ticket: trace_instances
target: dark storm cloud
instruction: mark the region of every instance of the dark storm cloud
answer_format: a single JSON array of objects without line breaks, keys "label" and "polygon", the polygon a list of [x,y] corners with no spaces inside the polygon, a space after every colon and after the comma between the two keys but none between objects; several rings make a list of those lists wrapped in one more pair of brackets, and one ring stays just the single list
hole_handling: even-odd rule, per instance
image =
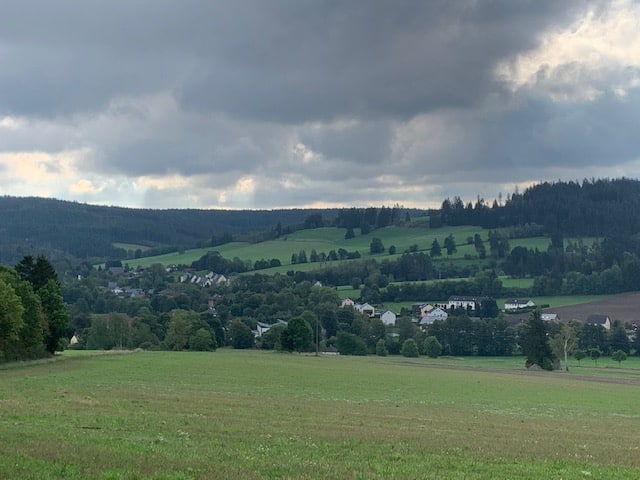
[{"label": "dark storm cloud", "polygon": [[474,1],[402,2],[377,2],[336,3],[316,2],[259,2],[248,8],[258,11],[247,16],[247,3],[241,1],[235,12],[239,21],[233,24],[240,30],[200,59],[195,75],[187,81],[182,94],[183,101],[192,108],[222,110],[244,117],[293,122],[349,117],[390,116],[408,117],[437,108],[474,105],[496,87],[492,69],[498,60],[514,52],[534,46],[540,29],[554,22],[563,20],[573,4],[568,2],[478,2]]},{"label": "dark storm cloud", "polygon": [[247,0],[238,2],[172,1],[142,2],[50,2],[46,1],[4,2],[0,26],[0,55],[3,65],[0,82],[3,92],[0,108],[14,113],[53,114],[102,108],[111,97],[170,89],[178,93],[187,106],[201,110],[221,111],[241,117],[290,122],[333,118],[338,116],[383,115],[411,116],[436,107],[474,104],[493,87],[492,69],[498,58],[534,45],[536,33],[548,24],[562,20],[570,6],[569,2],[386,1],[332,2]]}]

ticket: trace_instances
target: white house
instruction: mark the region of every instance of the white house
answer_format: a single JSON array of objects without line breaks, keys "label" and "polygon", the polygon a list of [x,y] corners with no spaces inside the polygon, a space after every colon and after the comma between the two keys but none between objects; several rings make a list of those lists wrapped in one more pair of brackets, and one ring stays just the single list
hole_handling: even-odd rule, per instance
[{"label": "white house", "polygon": [[535,307],[535,303],[529,299],[510,299],[505,301],[505,310],[515,310]]},{"label": "white house", "polygon": [[372,318],[375,314],[375,308],[369,304],[368,303],[362,304],[359,303],[354,305],[354,308],[362,314],[367,315]]},{"label": "white house", "polygon": [[256,330],[254,334],[256,338],[260,338],[263,334],[270,330],[274,325],[283,325],[286,327],[288,324],[288,322],[279,319],[273,324],[269,324],[261,322],[257,322],[257,326]]},{"label": "white house", "polygon": [[448,318],[448,314],[442,309],[438,307],[436,307],[420,319],[419,325],[424,326],[433,324],[437,320],[445,320]]},{"label": "white house", "polygon": [[451,310],[456,308],[469,309],[474,311],[479,307],[482,302],[483,298],[482,297],[468,296],[451,296],[448,301],[447,309]]},{"label": "white house", "polygon": [[384,325],[395,325],[397,315],[389,310],[386,311],[380,315],[380,318]]}]

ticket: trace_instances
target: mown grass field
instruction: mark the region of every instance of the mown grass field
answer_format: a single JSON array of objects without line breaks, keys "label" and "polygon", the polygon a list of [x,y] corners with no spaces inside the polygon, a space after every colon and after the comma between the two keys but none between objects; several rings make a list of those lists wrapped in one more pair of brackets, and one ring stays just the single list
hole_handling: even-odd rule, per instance
[{"label": "mown grass field", "polygon": [[632,359],[623,371],[601,368],[603,378],[574,373],[527,372],[519,365],[492,368],[488,359],[462,369],[451,364],[468,359],[406,359],[399,357],[319,357],[266,352],[222,350],[214,353],[180,353],[158,352],[97,356],[65,354],[59,361],[0,369],[0,478],[41,479],[262,479],[266,478],[335,479],[485,479],[494,478],[529,479],[640,478],[640,458],[637,441],[640,418],[637,407],[638,379],[627,376],[639,365]]}]

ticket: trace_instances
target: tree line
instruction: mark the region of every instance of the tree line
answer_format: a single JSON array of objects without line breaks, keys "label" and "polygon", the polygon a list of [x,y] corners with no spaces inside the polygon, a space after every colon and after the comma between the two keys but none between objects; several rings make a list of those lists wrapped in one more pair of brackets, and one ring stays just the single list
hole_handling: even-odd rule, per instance
[{"label": "tree line", "polygon": [[68,312],[63,299],[57,275],[50,262],[43,256],[39,256],[35,259],[31,256],[26,256],[12,269],[0,265],[0,363],[4,362],[39,358],[52,354],[65,347],[68,318]]},{"label": "tree line", "polygon": [[465,203],[460,197],[448,198],[443,201],[440,209],[430,211],[430,223],[431,227],[465,225],[473,225],[489,229],[529,225],[538,226],[543,233],[550,235],[558,232],[565,236],[575,236],[634,235],[640,232],[640,219],[635,214],[640,206],[640,181],[634,179],[621,178],[617,179],[586,179],[581,182],[573,181],[544,182],[531,186],[521,193],[517,191],[508,195],[503,203],[501,198],[493,201],[490,206],[483,198],[478,197],[475,203],[470,201]]}]

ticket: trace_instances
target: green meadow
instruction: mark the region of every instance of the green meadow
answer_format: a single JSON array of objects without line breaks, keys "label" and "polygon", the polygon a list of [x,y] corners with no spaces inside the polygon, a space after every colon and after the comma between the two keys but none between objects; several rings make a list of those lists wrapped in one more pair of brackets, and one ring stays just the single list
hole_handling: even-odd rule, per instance
[{"label": "green meadow", "polygon": [[[369,255],[369,249],[372,238],[380,238],[386,250],[394,244],[398,255],[416,244],[419,250],[429,252],[433,240],[437,239],[443,249],[442,259],[463,262],[465,255],[475,256],[476,252],[474,246],[467,243],[467,239],[476,233],[480,233],[484,241],[488,241],[488,231],[471,226],[445,227],[437,229],[389,226],[372,232],[362,237],[356,229],[356,237],[348,240],[344,239],[345,229],[341,229],[329,227],[314,229],[301,230],[277,239],[254,244],[243,242],[233,242],[219,246],[188,250],[182,253],[177,252],[158,256],[126,260],[131,267],[146,266],[156,263],[167,264],[184,264],[188,265],[210,251],[217,251],[225,258],[238,258],[255,262],[256,260],[278,258],[286,269],[290,269],[291,254],[305,250],[308,256],[313,248],[319,253],[343,248],[349,251],[359,251],[364,257],[385,258],[389,254]],[[510,241],[511,247],[519,245],[545,250],[549,244],[549,239],[544,236]],[[454,236],[457,246],[457,252],[448,257],[444,248],[445,239],[450,233]],[[318,268],[318,263],[296,264],[296,269],[311,269]],[[269,269],[264,272],[274,272],[278,269]]]},{"label": "green meadow", "polygon": [[637,406],[640,362],[630,358],[619,370],[601,359],[599,369],[592,366],[572,367],[571,372],[526,372],[520,359],[407,359],[400,357],[323,357],[225,349],[211,353],[148,352],[98,355],[70,351],[51,361],[5,366],[0,369],[0,478],[39,479],[282,479],[390,479],[531,479],[640,478],[640,459],[637,441],[640,419]]}]

